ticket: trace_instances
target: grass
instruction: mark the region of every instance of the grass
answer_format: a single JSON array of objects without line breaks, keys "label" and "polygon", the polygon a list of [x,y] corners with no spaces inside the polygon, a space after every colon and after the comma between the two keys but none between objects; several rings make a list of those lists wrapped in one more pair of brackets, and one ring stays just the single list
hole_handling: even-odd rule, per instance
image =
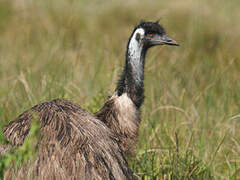
[{"label": "grass", "polygon": [[239,7],[240,3],[236,0],[227,1],[219,0],[189,0],[182,2],[176,0],[170,1],[125,1],[121,0],[116,3],[103,1],[65,1],[61,0],[41,1],[19,1],[9,2],[5,0],[0,0],[0,121],[2,126],[16,117],[25,110],[38,103],[56,98],[67,98],[81,105],[91,111],[96,111],[103,103],[105,98],[113,93],[116,83],[124,62],[125,49],[129,34],[140,19],[155,20],[160,18],[169,35],[180,43],[181,47],[158,47],[153,49],[148,53],[146,65],[145,84],[146,99],[142,108],[142,121],[136,157],[129,157],[129,162],[137,177],[144,179],[240,179],[240,85],[239,81],[240,73],[240,55],[238,46],[240,42]]}]

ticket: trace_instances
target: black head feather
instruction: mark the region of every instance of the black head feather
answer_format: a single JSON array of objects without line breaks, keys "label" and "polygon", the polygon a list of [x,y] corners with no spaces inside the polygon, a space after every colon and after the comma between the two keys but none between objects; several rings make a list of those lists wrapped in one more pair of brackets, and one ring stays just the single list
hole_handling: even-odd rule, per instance
[{"label": "black head feather", "polygon": [[137,25],[136,29],[138,28],[142,28],[144,29],[146,34],[158,34],[163,35],[161,34],[166,34],[165,30],[159,23],[158,24],[159,20],[155,22],[143,21],[141,20],[139,24]]}]

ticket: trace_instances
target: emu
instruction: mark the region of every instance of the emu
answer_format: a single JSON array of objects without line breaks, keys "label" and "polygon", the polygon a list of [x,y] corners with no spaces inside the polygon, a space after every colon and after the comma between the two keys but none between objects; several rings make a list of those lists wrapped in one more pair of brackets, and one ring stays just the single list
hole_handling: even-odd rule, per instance
[{"label": "emu", "polygon": [[178,43],[166,35],[164,28],[157,22],[151,22],[141,21],[134,29],[127,44],[126,59],[124,69],[117,84],[116,90],[99,111],[92,115],[78,105],[63,99],[57,99],[39,104],[26,111],[3,128],[4,137],[15,146],[22,145],[29,132],[30,127],[35,114],[37,114],[40,122],[40,136],[37,143],[38,145],[37,155],[32,164],[24,164],[11,176],[17,179],[37,179],[41,180],[50,179],[116,179],[120,180],[129,179],[134,179],[134,175],[129,166],[125,157],[127,153],[133,154],[138,135],[139,125],[141,121],[140,116],[140,108],[144,99],[144,69],[146,53],[149,48],[158,45],[171,45],[178,46]]}]

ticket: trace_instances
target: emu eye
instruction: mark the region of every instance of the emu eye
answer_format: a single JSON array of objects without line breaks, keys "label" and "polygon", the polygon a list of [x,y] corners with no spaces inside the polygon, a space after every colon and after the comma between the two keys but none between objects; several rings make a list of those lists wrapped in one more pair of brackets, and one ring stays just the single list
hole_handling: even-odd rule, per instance
[{"label": "emu eye", "polygon": [[151,37],[154,35],[152,33],[148,33],[147,35],[146,33],[146,36]]}]

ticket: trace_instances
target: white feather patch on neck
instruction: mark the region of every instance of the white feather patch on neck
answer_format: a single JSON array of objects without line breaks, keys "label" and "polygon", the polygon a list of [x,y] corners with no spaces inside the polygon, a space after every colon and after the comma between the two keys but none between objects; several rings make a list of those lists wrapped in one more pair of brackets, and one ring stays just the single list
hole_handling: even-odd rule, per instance
[{"label": "white feather patch on neck", "polygon": [[[138,29],[136,29],[130,41],[129,46],[128,55],[129,53],[130,62],[132,66],[133,73],[133,77],[136,83],[139,84],[142,82],[143,78],[143,63],[141,60],[141,55],[143,47],[141,40],[143,37],[145,32],[144,29],[140,28]],[[137,34],[141,35],[140,36],[139,42],[136,38]]]}]

